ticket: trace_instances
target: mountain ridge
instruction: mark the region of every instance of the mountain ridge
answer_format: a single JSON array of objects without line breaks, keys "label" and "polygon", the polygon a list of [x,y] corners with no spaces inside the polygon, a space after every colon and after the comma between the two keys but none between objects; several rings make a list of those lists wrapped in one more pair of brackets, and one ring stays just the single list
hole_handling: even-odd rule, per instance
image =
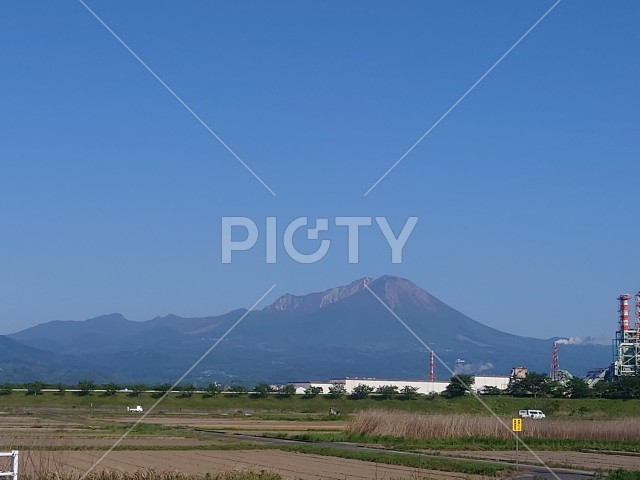
[{"label": "mountain ridge", "polygon": [[315,292],[303,295],[295,295],[287,293],[278,298],[271,304],[262,310],[267,312],[274,311],[305,311],[307,312],[323,308],[327,306],[350,296],[364,289],[366,285],[373,280],[371,277],[363,277],[347,285],[336,287],[319,292]]},{"label": "mountain ridge", "polygon": [[[284,294],[265,308],[247,313],[244,308],[215,316],[191,318],[168,315],[141,322],[130,321],[120,314],[111,314],[83,321],[46,322],[7,337],[26,346],[43,350],[60,359],[60,365],[83,365],[98,375],[120,381],[128,379],[143,381],[173,380],[184,372],[245,313],[247,318],[202,362],[194,374],[198,381],[262,380],[281,381],[304,378],[327,378],[344,376],[403,377],[424,377],[428,362],[428,352],[374,296],[371,291],[450,365],[455,365],[457,358],[465,358],[464,373],[508,374],[512,366],[524,365],[536,371],[547,371],[552,344],[550,340],[517,336],[482,324],[461,313],[406,279],[387,275],[375,279],[364,277],[345,285],[303,295]],[[562,366],[577,373],[609,363],[609,347],[563,345]],[[0,369],[4,360],[0,350]]]}]

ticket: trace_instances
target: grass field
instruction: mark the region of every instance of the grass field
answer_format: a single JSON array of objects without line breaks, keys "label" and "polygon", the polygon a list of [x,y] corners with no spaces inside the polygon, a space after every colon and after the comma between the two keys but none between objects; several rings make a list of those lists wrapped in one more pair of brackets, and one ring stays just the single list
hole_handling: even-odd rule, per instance
[{"label": "grass field", "polygon": [[[326,420],[337,419],[327,413],[332,406],[345,416],[359,411],[379,408],[435,414],[459,414],[486,415],[487,411],[475,398],[469,396],[451,399],[440,397],[420,397],[410,400],[369,398],[358,400],[346,398],[334,399],[320,396],[308,399],[297,396],[282,398],[271,396],[264,398],[246,395],[231,396],[222,395],[206,398],[198,393],[186,399],[172,393],[160,403],[156,410],[156,414],[184,412],[239,414],[251,413],[266,419],[278,419],[284,417],[291,420],[311,420],[324,416]],[[640,417],[640,400],[582,399],[552,398],[517,398],[498,396],[485,396],[483,401],[500,416],[516,416],[519,409],[541,409],[550,417],[562,417],[586,419]],[[62,395],[50,391],[33,397],[20,392],[14,392],[9,395],[0,395],[0,410],[21,411],[25,413],[40,408],[51,408],[92,410],[97,414],[123,412],[127,407],[140,404],[147,409],[158,400],[144,393],[138,397],[130,397],[121,393],[114,396],[105,396],[96,393],[85,396],[79,396],[70,392]]]},{"label": "grass field", "polygon": [[[344,478],[349,472],[378,465],[370,474],[376,476],[385,468],[386,478],[409,478],[415,471],[436,472],[422,478],[491,478],[502,475],[508,466],[479,462],[473,458],[507,461],[515,443],[509,431],[502,426],[472,396],[453,399],[420,397],[410,400],[303,398],[296,396],[288,398],[219,395],[207,398],[196,394],[188,398],[170,395],[114,449],[105,465],[109,468],[143,469],[141,475],[150,475],[145,469],[151,466],[161,469],[158,477],[127,477],[133,470],[122,471],[119,477],[96,477],[92,480],[198,480],[201,473],[211,473],[210,478],[235,480],[280,478],[268,472],[243,472],[244,477],[223,477],[229,473],[221,468],[249,468],[261,464],[282,474],[281,466],[294,465],[301,478],[324,476],[327,465],[334,465],[336,478]],[[35,456],[62,456],[69,474],[91,465],[91,460],[117,441],[141,415],[127,412],[125,406],[142,405],[146,411],[158,400],[146,394],[134,398],[121,394],[114,396],[45,393],[36,397],[14,392],[0,397],[0,423],[3,433],[0,449],[18,448]],[[541,408],[549,417],[542,421],[525,421],[522,437],[532,449],[545,453],[554,465],[584,466],[606,470],[622,467],[640,470],[640,402],[593,399],[528,399],[505,397],[483,397],[489,406],[509,424],[520,408]],[[321,441],[348,442],[419,452],[418,456],[402,453],[346,450],[316,443]],[[287,446],[234,438],[234,433],[301,439],[311,443]],[[173,476],[166,469],[177,461],[185,476]],[[612,474],[611,478],[636,478],[628,471]],[[441,452],[469,459],[439,458]],[[336,416],[327,415],[331,406],[342,413]],[[226,431],[231,435],[221,436],[214,431]],[[570,455],[557,457],[561,452],[574,452]],[[59,480],[74,480],[71,476]]]}]

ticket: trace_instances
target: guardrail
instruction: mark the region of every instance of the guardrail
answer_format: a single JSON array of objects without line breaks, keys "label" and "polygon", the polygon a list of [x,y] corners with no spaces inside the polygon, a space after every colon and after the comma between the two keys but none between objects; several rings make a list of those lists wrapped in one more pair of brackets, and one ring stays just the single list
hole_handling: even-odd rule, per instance
[{"label": "guardrail", "polygon": [[0,471],[0,477],[10,477],[14,480],[18,480],[19,453],[19,451],[13,451],[9,452],[0,452],[0,457],[11,457],[11,466],[12,470],[7,472]]}]

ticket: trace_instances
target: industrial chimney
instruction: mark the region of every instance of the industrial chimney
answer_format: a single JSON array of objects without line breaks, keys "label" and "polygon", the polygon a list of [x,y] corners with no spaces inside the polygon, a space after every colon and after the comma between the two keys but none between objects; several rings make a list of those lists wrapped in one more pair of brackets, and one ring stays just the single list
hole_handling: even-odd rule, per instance
[{"label": "industrial chimney", "polygon": [[429,381],[431,382],[435,382],[436,377],[435,376],[435,355],[433,350],[431,350],[430,353],[429,374]]},{"label": "industrial chimney", "polygon": [[630,295],[626,294],[623,294],[618,297],[619,303],[620,325],[620,331],[623,332],[629,330],[629,303]]}]

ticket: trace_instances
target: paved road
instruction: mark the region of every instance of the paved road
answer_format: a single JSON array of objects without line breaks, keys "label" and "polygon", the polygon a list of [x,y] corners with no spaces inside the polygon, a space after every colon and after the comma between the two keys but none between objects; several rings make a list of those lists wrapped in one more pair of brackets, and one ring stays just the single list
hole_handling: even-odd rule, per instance
[{"label": "paved road", "polygon": [[[464,460],[471,460],[466,458],[393,450],[343,442],[307,442],[299,440],[284,439],[218,431],[211,431],[196,429],[198,432],[224,438],[231,438],[248,441],[266,443],[274,445],[314,445],[354,451],[366,451],[382,453],[395,453],[407,455],[413,455],[430,456],[440,458],[448,458]],[[553,468],[549,469],[543,466],[527,465],[519,464],[519,470],[520,474],[510,477],[512,479],[527,479],[574,480],[583,480],[595,477],[595,472],[561,468]],[[486,460],[474,459],[474,461],[490,463],[498,463],[511,466],[515,469],[517,464],[508,462],[499,462]]]}]

